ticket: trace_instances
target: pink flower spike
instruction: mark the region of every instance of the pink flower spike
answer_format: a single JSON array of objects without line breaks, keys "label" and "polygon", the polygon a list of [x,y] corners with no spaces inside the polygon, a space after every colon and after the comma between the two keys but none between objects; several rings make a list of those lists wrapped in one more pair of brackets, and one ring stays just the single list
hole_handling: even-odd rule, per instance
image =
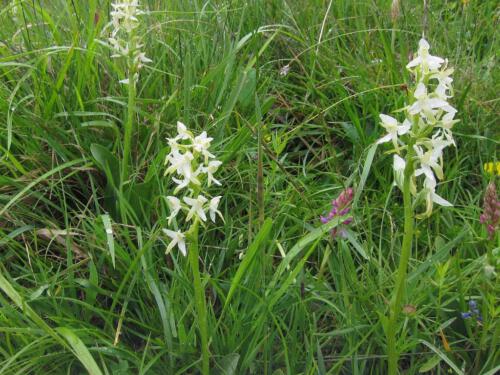
[{"label": "pink flower spike", "polygon": [[345,208],[338,213],[340,214],[338,215],[343,216],[350,212],[350,207],[347,207]]},{"label": "pink flower spike", "polygon": [[[354,196],[354,190],[351,188],[347,188],[339,194],[339,196],[331,202],[332,208],[326,217],[320,215],[320,219],[323,224],[327,223],[336,217],[341,217],[349,213],[351,209],[350,205]],[[335,228],[331,230],[332,237],[340,236],[341,237],[345,237],[346,233],[345,228]],[[351,218],[343,221],[341,225],[349,225],[354,220]]]},{"label": "pink flower spike", "polygon": [[500,201],[497,194],[495,182],[491,182],[487,187],[484,195],[483,212],[480,216],[480,223],[486,225],[487,232],[490,240],[494,238],[495,233],[499,227],[500,221]]},{"label": "pink flower spike", "polygon": [[342,224],[347,225],[349,225],[351,222],[352,224],[353,218],[349,218],[345,220]]}]

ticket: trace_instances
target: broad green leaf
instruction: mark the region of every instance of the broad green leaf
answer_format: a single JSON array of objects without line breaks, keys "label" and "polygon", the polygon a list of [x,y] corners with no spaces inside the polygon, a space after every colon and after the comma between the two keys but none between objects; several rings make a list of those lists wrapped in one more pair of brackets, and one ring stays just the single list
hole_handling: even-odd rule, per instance
[{"label": "broad green leaf", "polygon": [[151,197],[154,196],[153,189],[153,181],[150,181],[142,183],[131,184],[127,192],[128,201],[133,212],[139,223],[149,221],[150,217],[151,208],[152,202]]},{"label": "broad green leaf", "polygon": [[313,230],[308,234],[301,238],[292,248],[286,255],[278,267],[270,284],[269,289],[275,288],[281,276],[285,271],[292,261],[303,249],[314,241],[328,233],[342,222],[350,218],[349,215],[341,218],[336,218],[325,224]]},{"label": "broad green leaf", "polygon": [[246,109],[252,105],[255,94],[256,88],[257,77],[256,76],[256,71],[254,68],[250,68],[245,77],[245,81],[240,93],[238,100],[242,107]]},{"label": "broad green leaf", "polygon": [[244,258],[234,276],[224,305],[224,310],[231,300],[235,292],[238,288],[241,280],[247,270],[253,261],[256,255],[261,248],[262,244],[266,241],[269,235],[272,225],[273,221],[269,218],[267,218],[259,232],[250,246],[246,252]]},{"label": "broad green leaf", "polygon": [[500,365],[499,365],[494,368],[484,373],[483,375],[495,375],[499,373],[500,371]]},{"label": "broad green leaf", "polygon": [[78,336],[70,329],[66,327],[61,327],[56,330],[66,339],[66,340],[74,352],[75,355],[88,371],[90,375],[102,375],[101,371],[88,349]]},{"label": "broad green leaf", "polygon": [[221,359],[217,360],[217,367],[219,371],[217,373],[221,375],[237,375],[236,369],[237,369],[238,362],[241,356],[237,353],[232,353],[222,357]]},{"label": "broad green leaf", "polygon": [[269,309],[276,304],[279,299],[283,296],[288,288],[294,281],[298,275],[305,265],[306,262],[315,249],[317,245],[321,239],[319,236],[299,262],[289,274],[278,290],[274,293],[274,287],[267,290],[272,292],[269,304]]},{"label": "broad green leaf", "polygon": [[419,368],[419,372],[422,373],[428,372],[438,365],[441,361],[441,359],[438,355],[434,355],[428,360]]},{"label": "broad green leaf", "polygon": [[120,167],[119,162],[114,155],[111,154],[108,149],[101,145],[97,144],[92,144],[90,148],[92,154],[101,170],[106,174],[109,183],[116,187],[120,186]]},{"label": "broad green leaf", "polygon": [[419,340],[419,342],[423,344],[433,351],[435,353],[444,361],[454,370],[456,374],[463,375],[464,375],[464,372],[458,368],[458,366],[444,353],[440,350],[430,343],[424,340]]},{"label": "broad green leaf", "polygon": [[370,259],[362,245],[359,243],[351,231],[347,230],[346,233],[347,239],[358,253],[366,260],[368,260]]}]

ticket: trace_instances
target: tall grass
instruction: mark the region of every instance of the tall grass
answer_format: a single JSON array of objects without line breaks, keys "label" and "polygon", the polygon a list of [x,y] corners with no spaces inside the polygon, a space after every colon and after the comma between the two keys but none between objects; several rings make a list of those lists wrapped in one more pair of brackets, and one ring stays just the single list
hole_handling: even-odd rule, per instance
[{"label": "tall grass", "polygon": [[[4,0],[0,9],[0,292],[0,373],[193,374],[201,372],[201,345],[189,259],[175,252],[165,257],[166,240],[160,232],[169,211],[163,197],[174,188],[163,176],[168,136],[173,136],[177,119],[214,137],[214,150],[224,163],[218,175],[223,182],[221,206],[226,222],[199,232],[199,265],[206,302],[211,371],[223,374],[386,374],[386,338],[380,319],[388,312],[403,235],[402,195],[392,187],[391,157],[371,144],[382,134],[377,115],[403,106],[404,90],[409,78],[405,66],[422,33],[423,2],[403,1],[399,19],[391,19],[391,1],[203,1],[143,0],[144,47],[153,63],[142,69],[132,111],[122,86],[123,68],[100,43],[110,10],[109,1],[42,0]],[[425,32],[439,56],[448,56],[455,68],[455,100],[462,121],[455,126],[457,148],[447,152],[446,182],[439,187],[440,194],[455,205],[419,222],[409,266],[402,319],[398,328],[399,368],[406,373],[494,374],[499,370],[498,277],[489,279],[484,272],[487,250],[500,245],[489,240],[479,218],[483,189],[492,177],[482,171],[483,162],[498,160],[498,6],[495,1],[431,1]],[[331,200],[348,185],[356,189],[352,224],[345,239],[333,239],[328,233],[338,222],[334,221],[320,228],[319,215],[327,211]],[[128,112],[134,116],[126,183],[120,188],[124,127]],[[471,299],[477,301],[483,320],[461,319]]]}]

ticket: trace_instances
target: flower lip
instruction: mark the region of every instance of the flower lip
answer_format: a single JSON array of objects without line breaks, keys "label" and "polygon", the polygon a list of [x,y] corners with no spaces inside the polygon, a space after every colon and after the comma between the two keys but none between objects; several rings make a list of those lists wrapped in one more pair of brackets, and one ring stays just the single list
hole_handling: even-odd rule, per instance
[{"label": "flower lip", "polygon": [[167,236],[171,238],[171,241],[167,247],[166,252],[167,253],[168,253],[177,245],[182,254],[182,255],[186,256],[187,252],[186,249],[185,238],[185,234],[180,231],[181,230],[176,231],[168,230],[170,229],[163,228],[162,230]]}]

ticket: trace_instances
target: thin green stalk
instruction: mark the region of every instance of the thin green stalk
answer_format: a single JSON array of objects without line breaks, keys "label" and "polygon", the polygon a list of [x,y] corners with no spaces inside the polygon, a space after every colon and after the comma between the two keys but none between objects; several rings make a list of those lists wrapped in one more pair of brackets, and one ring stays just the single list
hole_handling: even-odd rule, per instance
[{"label": "thin green stalk", "polygon": [[[128,94],[127,115],[124,130],[124,141],[121,180],[120,188],[122,188],[126,180],[129,177],[128,172],[128,165],[131,152],[131,143],[133,131],[133,122],[135,107],[136,96],[135,77],[136,69],[133,56],[130,54],[127,61],[128,69]],[[135,50],[134,36],[130,36],[131,51]]]},{"label": "thin green stalk", "polygon": [[195,297],[195,305],[197,313],[199,332],[200,332],[202,355],[202,375],[209,375],[209,356],[208,339],[207,314],[204,290],[202,286],[199,267],[199,261],[198,232],[199,220],[195,218],[195,220],[188,232],[187,232],[186,237],[189,246],[188,251],[189,260],[193,275],[193,281]]},{"label": "thin green stalk", "polygon": [[411,253],[412,242],[414,229],[414,214],[412,205],[411,188],[411,181],[414,170],[413,161],[413,146],[408,144],[407,163],[404,173],[403,191],[404,209],[404,234],[394,293],[390,303],[390,314],[387,335],[389,375],[395,375],[398,371],[398,364],[399,354],[396,348],[396,338],[398,318],[401,308],[401,304],[406,281],[408,264]]}]

